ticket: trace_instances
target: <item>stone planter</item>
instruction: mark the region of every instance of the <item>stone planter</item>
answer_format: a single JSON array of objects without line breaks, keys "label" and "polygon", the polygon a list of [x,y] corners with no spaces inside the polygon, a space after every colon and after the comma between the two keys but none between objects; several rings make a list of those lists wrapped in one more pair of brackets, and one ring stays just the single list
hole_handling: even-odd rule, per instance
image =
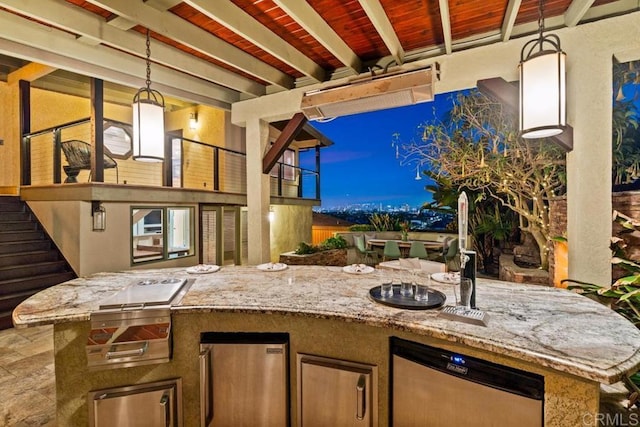
[{"label": "stone planter", "polygon": [[314,253],[312,254],[298,255],[293,252],[287,252],[280,255],[279,262],[285,263],[289,265],[312,265],[335,266],[347,266],[347,249],[334,249]]}]

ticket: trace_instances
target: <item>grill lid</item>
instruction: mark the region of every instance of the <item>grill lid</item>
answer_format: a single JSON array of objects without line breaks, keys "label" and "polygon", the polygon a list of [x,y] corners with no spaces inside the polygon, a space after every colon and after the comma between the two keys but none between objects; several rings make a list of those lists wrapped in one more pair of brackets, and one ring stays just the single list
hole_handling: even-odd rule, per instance
[{"label": "grill lid", "polygon": [[187,279],[171,278],[162,279],[150,278],[145,278],[132,283],[120,291],[108,298],[102,301],[99,306],[99,310],[123,308],[142,308],[156,306],[169,306],[173,300],[187,282]]}]

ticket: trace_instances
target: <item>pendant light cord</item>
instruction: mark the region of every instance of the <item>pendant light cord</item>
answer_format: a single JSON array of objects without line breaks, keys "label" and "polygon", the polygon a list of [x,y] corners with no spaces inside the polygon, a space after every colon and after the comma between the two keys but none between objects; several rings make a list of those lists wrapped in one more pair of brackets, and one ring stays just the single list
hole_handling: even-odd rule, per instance
[{"label": "pendant light cord", "polygon": [[147,90],[150,91],[151,79],[150,57],[151,52],[150,47],[150,31],[151,30],[147,29],[146,38],[146,82]]},{"label": "pendant light cord", "polygon": [[543,38],[544,26],[544,10],[543,3],[544,5],[544,0],[540,0],[538,6],[538,10],[539,16],[538,15],[539,36],[541,40]]}]

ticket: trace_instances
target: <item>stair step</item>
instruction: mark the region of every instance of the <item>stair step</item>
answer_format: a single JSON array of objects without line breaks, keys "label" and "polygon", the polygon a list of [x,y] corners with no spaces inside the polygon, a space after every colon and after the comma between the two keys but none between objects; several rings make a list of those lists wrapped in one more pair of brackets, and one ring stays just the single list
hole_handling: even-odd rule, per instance
[{"label": "stair step", "polygon": [[13,242],[0,242],[0,255],[7,254],[12,254],[16,253],[48,250],[52,247],[50,241],[42,239],[35,240],[29,240]]},{"label": "stair step", "polygon": [[19,212],[6,212],[0,211],[0,223],[7,221],[16,221],[31,220],[32,218],[31,214],[32,213],[23,211]]},{"label": "stair step", "polygon": [[12,198],[2,196],[4,197],[0,197],[0,212],[21,212],[25,211],[25,203],[21,202],[19,198]]},{"label": "stair step", "polygon": [[3,311],[5,312],[0,312],[0,330],[8,329],[13,327],[12,318],[12,311]]},{"label": "stair step", "polygon": [[0,221],[0,232],[7,231],[33,231],[38,230],[38,226],[36,222],[28,220],[24,221]]},{"label": "stair step", "polygon": [[23,231],[19,232],[7,231],[0,231],[0,242],[15,242],[27,240],[34,240],[43,239],[44,235],[42,231]]},{"label": "stair step", "polygon": [[54,250],[44,250],[40,251],[35,251],[14,253],[0,254],[0,268],[4,267],[46,262],[60,260],[59,253]]},{"label": "stair step", "polygon": [[0,297],[8,295],[8,294],[26,292],[35,290],[38,291],[73,279],[77,277],[73,271],[66,271],[58,273],[39,275],[26,278],[22,278],[0,281]]},{"label": "stair step", "polygon": [[0,280],[8,280],[18,278],[27,278],[36,275],[47,274],[66,271],[67,263],[63,260],[44,262],[27,265],[9,266],[0,268]]},{"label": "stair step", "polygon": [[9,295],[0,296],[0,311],[12,310],[14,308],[22,302],[39,291],[40,290],[35,289],[35,290],[26,291],[17,293],[13,293]]}]

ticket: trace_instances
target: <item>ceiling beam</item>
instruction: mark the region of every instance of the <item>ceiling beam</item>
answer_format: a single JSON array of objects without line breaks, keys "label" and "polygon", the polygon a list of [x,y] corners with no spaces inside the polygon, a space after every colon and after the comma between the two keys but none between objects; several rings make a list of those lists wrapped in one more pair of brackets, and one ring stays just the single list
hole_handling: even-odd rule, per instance
[{"label": "ceiling beam", "polygon": [[361,60],[342,39],[327,23],[306,1],[294,0],[272,0],[313,37],[328,50],[341,62],[355,74],[359,74],[362,68]]},{"label": "ceiling beam", "polygon": [[[79,41],[94,40],[89,44],[95,46],[101,43],[136,56],[145,57],[145,37],[136,32],[123,31],[107,22],[101,17],[65,2],[60,2],[52,0],[0,0],[0,6],[77,35]],[[265,89],[263,85],[225,69],[159,42],[152,45],[152,60],[156,63],[171,67],[182,72],[192,75],[252,96],[260,96],[265,94]]]},{"label": "ceiling beam", "polygon": [[502,41],[504,42],[508,41],[511,37],[517,16],[522,0],[509,0],[502,25],[501,29]]},{"label": "ceiling beam", "polygon": [[32,62],[8,74],[7,79],[7,83],[10,84],[16,83],[21,80],[32,82],[51,73],[56,70],[56,68],[38,63]]},{"label": "ceiling beam", "polygon": [[595,0],[573,0],[569,6],[564,14],[565,22],[566,27],[572,27],[577,25],[581,20],[593,4]]},{"label": "ceiling beam", "polygon": [[159,34],[191,48],[255,77],[274,85],[287,89],[293,88],[294,80],[285,73],[257,59],[240,49],[189,23],[183,19],[169,12],[162,12],[139,1],[123,0],[87,0],[91,3],[143,26]]},{"label": "ceiling beam", "polygon": [[[72,34],[51,28],[6,11],[0,11],[0,41],[6,40],[37,49],[35,58],[30,56],[18,49],[8,54],[86,75],[134,87],[144,85],[146,70],[145,62],[139,58],[122,53],[105,46],[88,46],[78,41]],[[210,105],[228,105],[239,100],[239,96],[237,92],[211,84],[203,80],[156,65],[152,69],[153,88],[162,91],[159,87],[168,88],[176,88],[174,93],[189,94],[185,99],[207,99],[203,103]],[[58,61],[53,55],[72,59],[75,61]]]},{"label": "ceiling beam", "polygon": [[452,41],[451,28],[450,15],[448,3],[448,0],[439,0],[439,4],[444,42],[445,50],[446,54],[452,54]]},{"label": "ceiling beam", "polygon": [[325,80],[325,72],[321,67],[273,32],[229,0],[218,0],[214,3],[209,0],[185,0],[186,3],[208,17],[216,21],[248,41],[304,74],[320,82]]},{"label": "ceiling beam", "polygon": [[404,63],[404,50],[390,21],[386,13],[379,0],[358,0],[361,6],[371,21],[378,33],[389,50],[391,55],[399,66]]}]

